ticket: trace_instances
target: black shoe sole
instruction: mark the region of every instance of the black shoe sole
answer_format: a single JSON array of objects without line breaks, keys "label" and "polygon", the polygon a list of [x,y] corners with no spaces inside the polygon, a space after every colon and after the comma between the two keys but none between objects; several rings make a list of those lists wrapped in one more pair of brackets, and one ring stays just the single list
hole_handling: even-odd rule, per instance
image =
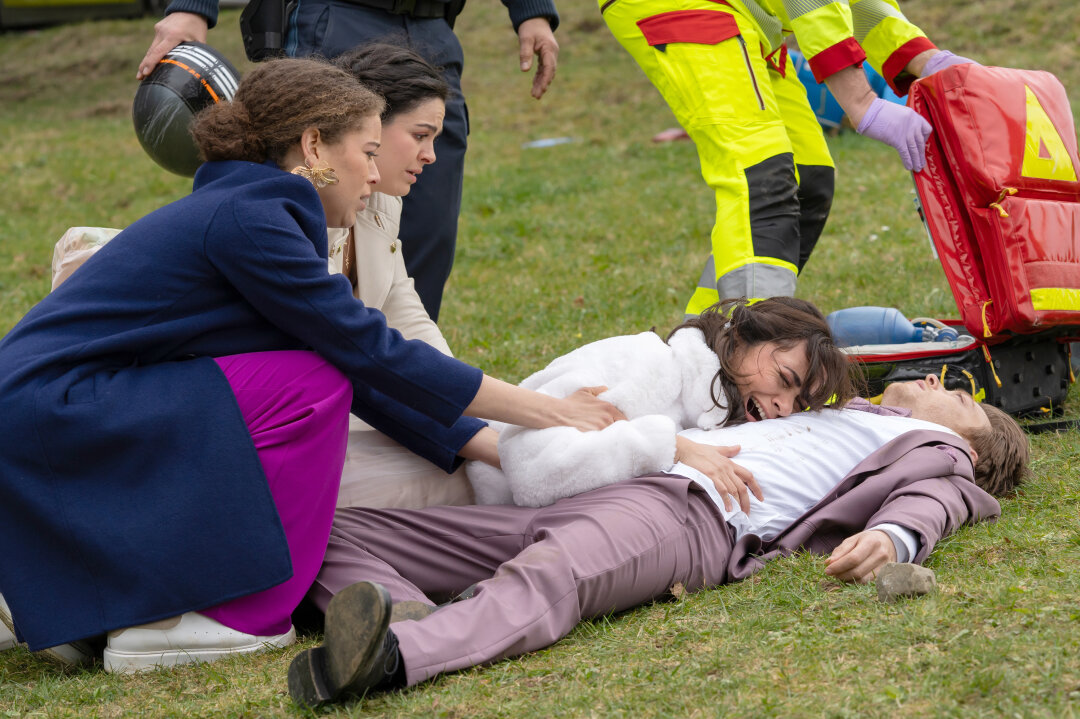
[{"label": "black shoe sole", "polygon": [[320,706],[333,700],[336,696],[326,685],[324,676],[323,651],[322,646],[300,652],[289,665],[287,681],[289,693],[294,702],[299,705],[312,708]]},{"label": "black shoe sole", "polygon": [[288,684],[290,695],[295,703],[302,706],[315,707],[338,700],[349,694],[361,694],[369,688],[366,681],[382,677],[382,673],[371,671],[378,660],[382,659],[383,642],[389,625],[391,610],[390,594],[381,586],[368,581],[349,586],[334,596],[327,609],[323,646],[302,652],[291,662],[288,673]]}]

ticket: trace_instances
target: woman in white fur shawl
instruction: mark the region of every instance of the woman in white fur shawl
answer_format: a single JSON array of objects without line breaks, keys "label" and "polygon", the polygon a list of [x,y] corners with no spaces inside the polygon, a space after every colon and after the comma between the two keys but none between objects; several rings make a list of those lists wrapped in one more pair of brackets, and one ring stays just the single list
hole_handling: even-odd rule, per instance
[{"label": "woman in white fur shawl", "polygon": [[599,396],[617,406],[628,418],[602,430],[586,432],[560,427],[539,430],[492,424],[500,432],[498,446],[501,469],[475,460],[465,465],[478,503],[544,506],[566,497],[640,475],[669,469],[681,461],[711,476],[728,507],[734,498],[746,512],[749,490],[762,500],[761,492],[750,473],[732,460],[740,448],[704,446],[677,435],[689,426],[705,429],[787,415],[805,409],[819,409],[830,403],[841,406],[854,396],[854,385],[846,355],[836,347],[822,313],[807,301],[777,296],[751,304],[743,300],[726,300],[673,329],[666,342],[653,332],[613,337],[588,344],[559,358],[522,382],[521,386],[561,398],[583,387],[607,387]]}]

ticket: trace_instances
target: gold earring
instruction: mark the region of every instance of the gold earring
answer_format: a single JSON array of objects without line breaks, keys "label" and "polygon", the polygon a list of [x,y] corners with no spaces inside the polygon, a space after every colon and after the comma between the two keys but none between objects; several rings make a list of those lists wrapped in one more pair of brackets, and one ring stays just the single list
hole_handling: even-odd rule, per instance
[{"label": "gold earring", "polygon": [[336,184],[338,181],[334,170],[328,165],[314,168],[310,167],[310,161],[305,160],[306,165],[301,165],[294,168],[290,173],[305,177],[317,189],[322,189],[326,186]]}]

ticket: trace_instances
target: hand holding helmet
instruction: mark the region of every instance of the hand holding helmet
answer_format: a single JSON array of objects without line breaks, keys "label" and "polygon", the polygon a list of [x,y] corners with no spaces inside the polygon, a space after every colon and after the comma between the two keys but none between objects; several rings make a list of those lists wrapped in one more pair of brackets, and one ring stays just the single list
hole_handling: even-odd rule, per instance
[{"label": "hand holding helmet", "polygon": [[218,102],[231,100],[239,82],[239,73],[227,59],[212,47],[198,42],[184,42],[169,51],[140,84],[133,103],[132,113],[136,134],[145,151],[158,164],[170,171],[183,176],[193,176],[202,161],[188,128],[193,117],[201,110]]}]

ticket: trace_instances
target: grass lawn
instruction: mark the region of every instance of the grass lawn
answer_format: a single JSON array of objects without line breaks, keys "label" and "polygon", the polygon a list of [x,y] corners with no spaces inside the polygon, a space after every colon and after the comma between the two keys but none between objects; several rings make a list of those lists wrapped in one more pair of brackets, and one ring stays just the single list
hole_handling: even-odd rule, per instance
[{"label": "grass lawn", "polygon": [[[327,712],[328,716],[589,716],[1068,717],[1080,714],[1080,481],[1080,438],[1074,433],[1034,437],[1033,480],[1014,498],[1004,502],[1001,521],[965,529],[940,544],[928,562],[940,582],[937,595],[891,605],[878,604],[873,587],[841,586],[824,579],[822,559],[804,556],[774,563],[751,580],[586,623],[555,647],[486,668],[452,674],[415,689]],[[603,26],[594,3],[563,3],[558,77],[542,102],[529,98],[530,79],[517,70],[517,47],[502,5],[491,0],[472,0],[457,24],[467,58],[465,84],[472,124],[457,260],[439,322],[458,356],[505,380],[518,381],[558,354],[596,338],[676,325],[705,258],[714,209],[690,143],[651,144],[650,136],[675,122],[660,97]],[[84,24],[0,37],[0,335],[48,291],[52,245],[69,225],[122,226],[189,191],[190,181],[162,171],[143,154],[130,125],[135,69],[152,36],[153,19]],[[799,294],[828,310],[855,305],[895,305],[910,315],[954,316],[956,307],[913,208],[913,186],[891,149],[848,132],[829,140],[838,168],[837,194],[830,222],[800,282]],[[302,716],[288,699],[284,679],[289,660],[314,637],[293,648],[251,658],[130,678],[89,670],[63,670],[20,649],[0,654],[0,716]],[[990,64],[1053,70],[1080,102],[1080,55],[1075,44],[1080,8],[1073,0],[910,0],[903,9],[943,47]],[[209,39],[244,71],[235,10],[229,10]],[[543,149],[523,149],[525,141],[568,136],[575,141]],[[1065,414],[1080,415],[1074,387]]]}]

